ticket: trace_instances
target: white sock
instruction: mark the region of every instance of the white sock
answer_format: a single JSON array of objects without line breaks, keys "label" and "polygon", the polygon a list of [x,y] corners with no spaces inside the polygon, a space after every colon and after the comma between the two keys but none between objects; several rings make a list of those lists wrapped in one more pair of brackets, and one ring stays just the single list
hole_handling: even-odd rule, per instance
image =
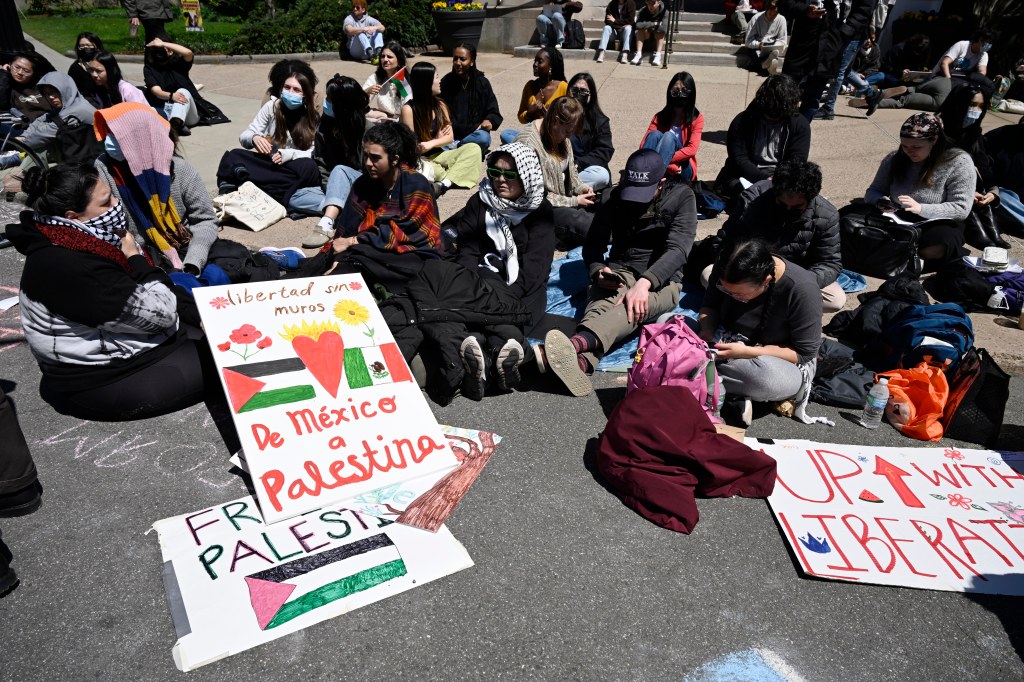
[{"label": "white sock", "polygon": [[334,220],[326,216],[323,216],[318,223],[318,228],[322,231],[326,233],[334,233]]},{"label": "white sock", "polygon": [[448,188],[452,187],[452,183],[450,179],[446,178],[439,183],[447,188]]}]

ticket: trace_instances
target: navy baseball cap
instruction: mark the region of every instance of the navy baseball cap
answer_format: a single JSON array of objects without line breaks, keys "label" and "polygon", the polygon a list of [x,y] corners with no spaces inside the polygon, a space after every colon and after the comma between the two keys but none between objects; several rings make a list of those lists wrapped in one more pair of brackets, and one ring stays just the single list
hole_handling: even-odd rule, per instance
[{"label": "navy baseball cap", "polygon": [[632,153],[627,160],[619,185],[621,199],[628,201],[646,203],[652,200],[666,171],[666,165],[658,152],[651,149],[641,149]]}]

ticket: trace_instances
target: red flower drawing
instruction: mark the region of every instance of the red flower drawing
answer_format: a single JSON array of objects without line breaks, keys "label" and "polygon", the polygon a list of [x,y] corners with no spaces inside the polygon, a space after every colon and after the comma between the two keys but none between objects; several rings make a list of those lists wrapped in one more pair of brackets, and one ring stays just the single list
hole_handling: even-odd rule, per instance
[{"label": "red flower drawing", "polygon": [[242,345],[252,343],[263,336],[252,324],[245,324],[232,332],[229,338],[234,343]]},{"label": "red flower drawing", "polygon": [[950,505],[966,509],[970,509],[972,500],[971,498],[967,498],[961,494],[953,493],[948,496],[948,501]]},{"label": "red flower drawing", "polygon": [[229,350],[231,346],[231,342],[230,341],[220,344],[217,346],[220,351],[225,352]]},{"label": "red flower drawing", "polygon": [[944,457],[954,460],[959,461],[964,459],[962,453],[955,449],[951,448],[946,448],[944,452]]},{"label": "red flower drawing", "polygon": [[210,300],[210,305],[217,309],[222,309],[232,304],[227,298],[223,297],[217,297]]},{"label": "red flower drawing", "polygon": [[256,347],[261,350],[269,347],[272,343],[271,337],[267,336],[261,339],[256,343]]},{"label": "red flower drawing", "polygon": [[362,284],[358,282],[353,282],[349,283],[349,289],[355,291],[361,290],[362,288]]}]

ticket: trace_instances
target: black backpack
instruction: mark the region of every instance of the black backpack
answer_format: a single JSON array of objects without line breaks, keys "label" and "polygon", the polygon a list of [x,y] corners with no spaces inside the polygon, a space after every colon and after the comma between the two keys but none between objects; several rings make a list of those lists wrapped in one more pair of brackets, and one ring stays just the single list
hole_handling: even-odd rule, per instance
[{"label": "black backpack", "polygon": [[568,49],[584,49],[586,40],[584,30],[582,23],[578,20],[572,19],[567,24],[563,48]]},{"label": "black backpack", "polygon": [[82,122],[71,116],[66,122],[57,114],[52,119],[57,128],[57,132],[54,143],[62,163],[77,164],[94,162],[104,150],[102,144],[97,140],[94,128],[91,122]]}]

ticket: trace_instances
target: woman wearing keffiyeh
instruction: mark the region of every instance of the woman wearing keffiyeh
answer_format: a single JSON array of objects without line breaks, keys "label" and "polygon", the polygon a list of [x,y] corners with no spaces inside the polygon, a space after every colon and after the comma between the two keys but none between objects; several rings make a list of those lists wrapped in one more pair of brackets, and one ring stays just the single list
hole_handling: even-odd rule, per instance
[{"label": "woman wearing keffiyeh", "polygon": [[125,204],[128,216],[128,228],[140,243],[145,243],[165,270],[182,270],[198,276],[205,264],[211,247],[217,239],[219,228],[209,195],[202,180],[194,168],[183,159],[175,156],[174,143],[169,136],[170,125],[149,106],[129,102],[96,112],[94,124],[98,139],[104,143],[105,153],[95,162],[100,175],[113,189],[115,196]]}]

